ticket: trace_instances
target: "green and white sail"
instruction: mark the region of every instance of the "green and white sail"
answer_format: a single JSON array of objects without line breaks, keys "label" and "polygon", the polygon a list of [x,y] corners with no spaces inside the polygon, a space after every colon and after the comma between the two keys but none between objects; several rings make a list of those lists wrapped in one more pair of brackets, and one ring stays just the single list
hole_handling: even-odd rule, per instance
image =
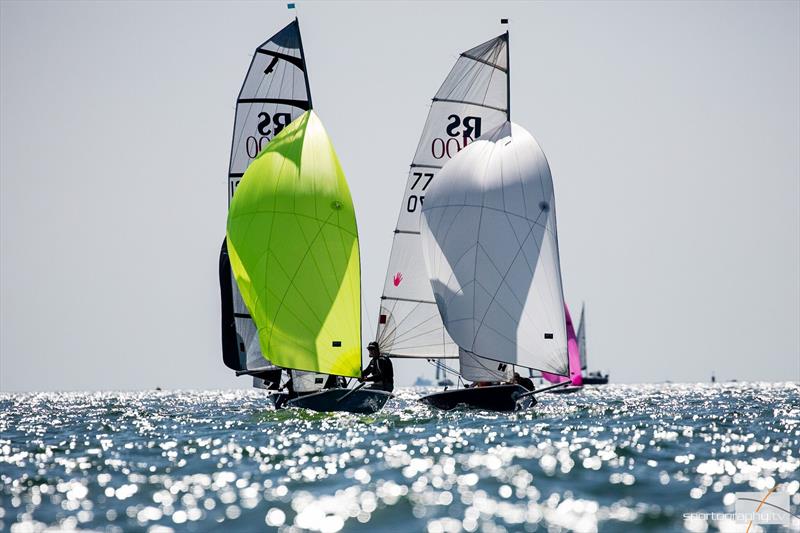
[{"label": "green and white sail", "polygon": [[[311,97],[298,21],[296,19],[256,48],[236,102],[236,111],[228,175],[227,198],[230,202],[243,175],[250,164],[281,130],[311,108]],[[219,261],[222,310],[222,334],[223,362],[231,369],[242,372],[250,372],[274,368],[261,351],[256,328],[231,273],[226,243],[223,243]],[[254,377],[254,384],[259,385],[261,380]]]},{"label": "green and white sail", "polygon": [[383,352],[394,357],[425,358],[458,358],[458,347],[444,327],[425,268],[420,239],[420,216],[427,191],[436,182],[439,171],[448,160],[487,131],[499,126],[508,118],[508,37],[506,33],[463,52],[435,95],[410,168],[398,218],[382,296],[376,337]]},{"label": "green and white sail", "polygon": [[232,270],[246,306],[257,327],[260,347],[265,357],[279,367],[353,377],[361,376],[360,271],[359,245],[354,207],[345,178],[330,140],[320,120],[313,111],[307,111],[275,136],[248,167],[230,204],[227,231],[228,250]]}]

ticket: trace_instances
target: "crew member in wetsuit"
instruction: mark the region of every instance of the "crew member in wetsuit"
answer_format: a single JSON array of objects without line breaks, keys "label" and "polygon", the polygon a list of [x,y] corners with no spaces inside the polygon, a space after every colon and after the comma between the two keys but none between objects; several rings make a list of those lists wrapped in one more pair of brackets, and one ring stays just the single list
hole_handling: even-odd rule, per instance
[{"label": "crew member in wetsuit", "polygon": [[368,346],[368,350],[371,360],[367,367],[365,368],[359,381],[364,382],[370,382],[373,384],[368,388],[392,392],[393,388],[393,366],[390,359],[380,353],[378,342],[371,342]]},{"label": "crew member in wetsuit", "polygon": [[520,385],[529,391],[534,391],[535,387],[531,379],[526,377],[521,377],[519,373],[514,372],[514,376],[512,382]]},{"label": "crew member in wetsuit", "polygon": [[293,380],[290,373],[289,375],[290,377],[280,390],[286,390],[286,394],[279,396],[275,404],[275,408],[279,409],[285,406],[288,401],[299,396],[294,389],[293,384]]}]

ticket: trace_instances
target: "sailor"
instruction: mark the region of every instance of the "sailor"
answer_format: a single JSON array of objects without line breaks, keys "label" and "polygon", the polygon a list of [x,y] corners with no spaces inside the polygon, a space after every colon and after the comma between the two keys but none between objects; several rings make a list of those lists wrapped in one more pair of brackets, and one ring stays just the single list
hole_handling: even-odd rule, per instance
[{"label": "sailor", "polygon": [[294,389],[293,380],[290,372],[288,379],[280,390],[286,390],[286,394],[281,394],[277,399],[275,404],[275,408],[279,409],[285,406],[288,401],[299,396]]},{"label": "sailor", "polygon": [[534,384],[530,378],[525,377],[521,377],[518,372],[514,372],[512,383],[520,385],[529,391],[535,390]]},{"label": "sailor", "polygon": [[380,352],[379,346],[377,342],[370,342],[367,348],[372,361],[367,365],[358,381],[374,383],[369,388],[381,390],[389,392],[393,391],[393,366],[391,360]]}]

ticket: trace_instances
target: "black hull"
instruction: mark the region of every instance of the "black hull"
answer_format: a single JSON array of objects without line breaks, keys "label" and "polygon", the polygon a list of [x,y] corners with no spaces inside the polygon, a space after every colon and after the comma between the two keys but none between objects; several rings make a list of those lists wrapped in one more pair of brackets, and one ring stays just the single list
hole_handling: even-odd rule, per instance
[{"label": "black hull", "polygon": [[502,412],[510,412],[530,407],[536,404],[535,396],[528,396],[518,403],[517,398],[530,391],[519,385],[512,384],[510,385],[500,385],[448,390],[424,396],[419,400],[433,407],[444,410],[451,410],[459,407]]},{"label": "black hull", "polygon": [[608,384],[609,380],[608,375],[603,377],[582,377],[583,384],[588,385],[603,385]]},{"label": "black hull", "polygon": [[545,392],[555,394],[570,394],[579,392],[584,388],[581,386],[564,386],[566,387],[556,388]]},{"label": "black hull", "polygon": [[[371,414],[380,410],[391,396],[389,392],[364,388],[356,390],[343,388],[341,389],[330,389],[319,392],[297,397],[285,403],[282,407],[294,407],[307,409],[320,412],[347,412],[359,414]],[[287,395],[282,393],[271,396],[273,401],[277,403],[280,398]],[[336,401],[347,395],[343,400]]]}]

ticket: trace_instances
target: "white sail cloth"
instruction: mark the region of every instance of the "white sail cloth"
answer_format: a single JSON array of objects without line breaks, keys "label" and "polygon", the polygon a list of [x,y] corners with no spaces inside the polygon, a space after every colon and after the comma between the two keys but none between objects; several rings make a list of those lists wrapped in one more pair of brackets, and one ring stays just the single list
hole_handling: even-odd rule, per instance
[{"label": "white sail cloth", "polygon": [[327,374],[296,370],[291,370],[292,385],[295,392],[300,393],[316,392],[322,390],[327,377]]},{"label": "white sail cloth", "polygon": [[513,365],[484,358],[463,349],[459,349],[459,373],[463,379],[475,382],[494,382],[498,381],[503,382],[510,381],[513,376]]},{"label": "white sail cloth", "polygon": [[437,305],[448,333],[461,348],[483,358],[558,374],[568,367],[564,306],[558,249],[553,183],[546,158],[533,137],[519,125],[506,122],[465,148],[440,171],[435,182],[429,189],[423,209],[420,229],[426,265]]},{"label": "white sail cloth", "polygon": [[383,292],[378,324],[377,339],[383,352],[395,357],[452,358],[458,356],[458,348],[445,330],[434,300],[424,263],[419,233],[420,215],[428,191],[441,167],[467,145],[506,119],[508,103],[507,34],[503,34],[462,53],[435,96],[409,172],[397,224]]}]

